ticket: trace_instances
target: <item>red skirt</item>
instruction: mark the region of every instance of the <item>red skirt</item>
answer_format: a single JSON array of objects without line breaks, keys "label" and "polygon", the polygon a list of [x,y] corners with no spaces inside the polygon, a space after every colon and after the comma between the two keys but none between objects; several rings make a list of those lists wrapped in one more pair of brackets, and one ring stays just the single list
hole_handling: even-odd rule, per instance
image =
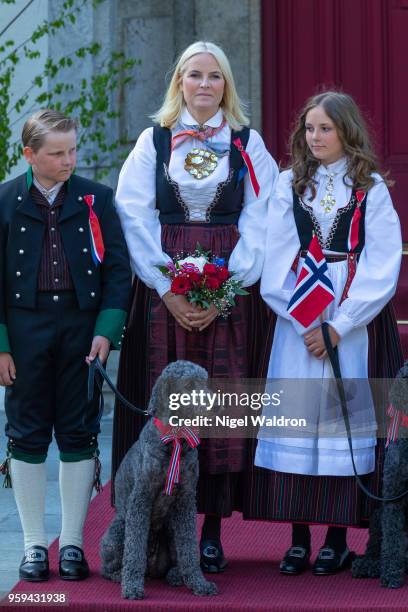
[{"label": "red skirt", "polygon": [[[118,386],[123,395],[133,403],[143,408],[147,406],[153,384],[168,363],[181,359],[189,360],[204,367],[211,378],[259,378],[266,375],[271,344],[272,330],[275,318],[260,297],[258,284],[249,289],[250,296],[237,296],[236,305],[227,319],[217,318],[204,332],[189,332],[180,327],[169,312],[155,290],[149,289],[137,278],[134,283],[132,305],[120,359],[118,378]],[[204,439],[199,449],[200,469],[197,502],[199,511],[228,517],[234,510],[242,510],[245,493],[243,483],[252,461],[251,442],[244,439]],[[228,259],[239,238],[237,226],[162,225],[162,249],[171,256],[194,252],[197,243],[217,257]],[[114,476],[123,457],[137,438],[146,420],[131,412],[118,402],[115,409],[113,436],[112,476]]]}]

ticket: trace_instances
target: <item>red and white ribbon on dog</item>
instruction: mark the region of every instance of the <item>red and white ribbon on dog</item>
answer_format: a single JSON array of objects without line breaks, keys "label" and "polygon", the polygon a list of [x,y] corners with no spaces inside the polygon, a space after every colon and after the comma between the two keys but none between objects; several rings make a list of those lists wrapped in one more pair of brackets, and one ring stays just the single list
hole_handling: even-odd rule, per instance
[{"label": "red and white ribbon on dog", "polygon": [[241,138],[237,138],[233,140],[233,144],[237,147],[240,152],[244,162],[248,170],[251,183],[253,190],[257,198],[259,194],[260,187],[256,177],[252,162],[249,155],[244,148],[240,139]]},{"label": "red and white ribbon on dog", "polygon": [[398,438],[398,431],[400,426],[408,427],[408,415],[405,414],[405,412],[396,409],[390,404],[387,410],[387,415],[392,419],[388,428],[387,435],[386,448],[392,440],[394,443]]},{"label": "red and white ribbon on dog", "polygon": [[86,194],[83,198],[89,209],[89,223],[91,242],[91,251],[92,257],[96,266],[103,262],[105,250],[103,238],[99,220],[93,209],[95,196],[92,194]]},{"label": "red and white ribbon on dog", "polygon": [[160,433],[160,439],[165,445],[173,441],[173,448],[166,480],[165,491],[165,495],[171,495],[174,484],[179,482],[181,444],[180,439],[185,439],[190,447],[193,448],[197,447],[200,442],[199,438],[193,429],[185,426],[179,427],[173,427],[166,425],[159,419],[155,417],[153,421]]},{"label": "red and white ribbon on dog", "polygon": [[361,217],[361,205],[366,195],[367,194],[363,191],[360,190],[356,192],[357,205],[352,218],[348,238],[348,248],[349,252],[353,252],[357,246],[359,241],[359,232]]}]

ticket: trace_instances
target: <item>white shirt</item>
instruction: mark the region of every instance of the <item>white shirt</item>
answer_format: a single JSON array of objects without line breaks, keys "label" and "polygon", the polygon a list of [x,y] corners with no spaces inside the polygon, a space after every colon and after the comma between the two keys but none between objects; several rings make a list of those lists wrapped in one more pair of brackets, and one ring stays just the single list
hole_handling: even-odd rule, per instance
[{"label": "white shirt", "polygon": [[[171,258],[162,251],[159,212],[156,207],[156,152],[153,142],[153,127],[143,131],[121,170],[116,196],[116,205],[129,250],[133,270],[149,288],[155,288],[162,297],[170,288],[170,282],[154,266],[166,264]],[[259,198],[255,195],[247,172],[244,179],[244,201],[238,224],[240,238],[230,257],[228,267],[236,273],[236,278],[246,286],[254,284],[260,277],[263,265],[266,234],[266,219],[269,199],[278,177],[278,169],[256,130],[251,130],[246,150],[251,159],[260,188]],[[200,140],[190,138],[176,147],[171,156],[168,170],[171,180],[176,182],[183,200],[189,208],[205,210],[213,201],[218,185],[227,179],[230,171],[228,155],[219,158],[217,166],[211,176],[198,180],[192,177],[184,168],[185,156],[195,147],[204,148]],[[231,129],[227,124],[210,141],[227,149],[230,145]],[[185,126],[198,125],[196,121],[185,108],[180,117]],[[223,116],[220,109],[205,125],[213,127],[221,126]],[[172,136],[178,133],[173,129]]]},{"label": "white shirt", "polygon": [[[365,245],[358,264],[357,271],[345,301],[335,309],[329,322],[342,337],[356,327],[368,324],[376,316],[395,293],[401,261],[402,247],[400,224],[388,190],[380,175],[374,174],[375,184],[368,192],[365,219]],[[292,322],[297,331],[303,335],[307,331],[302,327],[288,314],[286,309],[296,281],[296,276],[290,269],[300,247],[299,239],[293,214],[292,170],[281,172],[274,199],[269,209],[267,246],[261,285],[261,292],[265,300],[276,313]],[[325,193],[326,175],[330,170],[345,169],[345,160],[343,159],[325,168],[321,166],[316,173],[317,185],[316,197],[310,202],[306,193],[303,199],[312,209],[321,227],[327,232],[339,208],[346,206],[350,199],[353,188],[344,184],[342,172],[336,173],[334,180],[334,194],[336,205],[329,214],[325,213],[320,202]],[[347,267],[347,262],[340,262],[340,267]]]},{"label": "white shirt", "polygon": [[42,194],[47,200],[51,207],[54,202],[61,188],[64,183],[60,182],[56,183],[51,189],[47,189],[41,185],[37,178],[33,174],[33,182],[35,186]]}]

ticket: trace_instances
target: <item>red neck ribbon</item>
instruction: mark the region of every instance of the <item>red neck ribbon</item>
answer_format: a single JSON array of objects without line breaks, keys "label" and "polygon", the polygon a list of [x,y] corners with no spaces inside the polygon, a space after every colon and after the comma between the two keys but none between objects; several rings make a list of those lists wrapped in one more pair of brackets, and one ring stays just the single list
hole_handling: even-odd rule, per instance
[{"label": "red neck ribbon", "polygon": [[196,129],[186,130],[182,131],[172,137],[171,148],[172,151],[179,145],[183,142],[189,138],[195,138],[203,142],[214,136],[224,128],[226,124],[225,117],[220,126],[215,128],[207,126],[207,127],[201,130],[194,130]]}]

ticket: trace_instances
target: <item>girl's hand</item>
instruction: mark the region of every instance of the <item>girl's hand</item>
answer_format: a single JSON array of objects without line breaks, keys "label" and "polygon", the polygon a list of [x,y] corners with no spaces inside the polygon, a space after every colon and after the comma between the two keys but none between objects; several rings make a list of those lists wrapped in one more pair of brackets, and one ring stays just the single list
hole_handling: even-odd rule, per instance
[{"label": "girl's hand", "polygon": [[16,377],[16,370],[15,366],[14,361],[10,353],[6,352],[0,352],[0,386],[12,386]]},{"label": "girl's hand", "polygon": [[189,316],[193,315],[197,310],[194,306],[190,304],[186,298],[182,295],[178,295],[174,294],[170,291],[169,291],[163,295],[162,299],[167,308],[180,326],[188,331],[192,331],[192,325],[190,321]]},{"label": "girl's hand", "polygon": [[217,308],[212,303],[208,309],[201,309],[194,313],[189,315],[189,318],[193,327],[197,328],[198,326],[199,331],[202,331],[210,325],[219,314]]},{"label": "girl's hand", "polygon": [[[309,352],[314,355],[317,359],[321,360],[328,356],[326,351],[321,326],[308,332],[304,336],[304,343]],[[340,342],[340,337],[334,328],[329,325],[329,334],[333,348]]]}]

